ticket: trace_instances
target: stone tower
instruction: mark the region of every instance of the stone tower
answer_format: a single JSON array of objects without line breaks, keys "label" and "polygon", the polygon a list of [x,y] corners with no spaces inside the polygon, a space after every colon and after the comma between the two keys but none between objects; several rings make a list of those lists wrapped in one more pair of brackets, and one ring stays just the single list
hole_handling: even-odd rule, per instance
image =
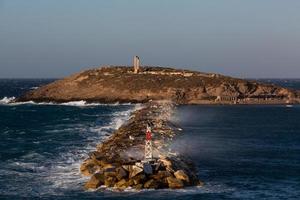
[{"label": "stone tower", "polygon": [[139,71],[140,64],[140,60],[138,56],[134,56],[133,62],[134,72],[134,73],[138,73]]}]

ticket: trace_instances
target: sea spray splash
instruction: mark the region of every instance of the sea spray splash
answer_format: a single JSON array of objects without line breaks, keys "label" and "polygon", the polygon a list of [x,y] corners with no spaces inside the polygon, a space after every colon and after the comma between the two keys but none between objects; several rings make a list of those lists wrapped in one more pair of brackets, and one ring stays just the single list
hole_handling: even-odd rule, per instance
[{"label": "sea spray splash", "polygon": [[15,99],[15,97],[5,97],[0,100],[0,104],[8,104],[14,101]]},{"label": "sea spray splash", "polygon": [[71,106],[83,107],[98,106],[114,106],[127,105],[131,105],[131,103],[117,103],[119,102],[109,104],[99,103],[88,103],[87,101],[83,100],[77,101],[73,101],[61,103],[53,102],[40,102],[30,101],[18,102],[14,101],[17,99],[14,97],[5,97],[0,100],[0,104],[5,105],[15,106],[22,105],[52,105]]},{"label": "sea spray splash", "polygon": [[[1,123],[2,129],[0,130],[8,134],[2,141],[6,146],[2,151],[1,156],[1,165],[0,176],[2,180],[5,180],[5,184],[0,181],[0,190],[1,194],[12,195],[16,192],[12,189],[17,187],[19,196],[26,197],[56,195],[62,195],[74,191],[82,191],[82,185],[85,180],[79,172],[80,163],[88,156],[88,152],[95,149],[97,144],[108,137],[117,128],[128,119],[129,115],[138,105],[106,105],[88,106],[78,109],[78,106],[70,106],[60,105],[44,106],[37,104],[31,104],[30,106],[24,105],[6,106],[2,106],[2,110],[11,110],[15,107],[13,115],[16,121],[20,123],[16,127],[14,122],[8,122],[12,124]],[[4,128],[9,126],[9,131]]]}]

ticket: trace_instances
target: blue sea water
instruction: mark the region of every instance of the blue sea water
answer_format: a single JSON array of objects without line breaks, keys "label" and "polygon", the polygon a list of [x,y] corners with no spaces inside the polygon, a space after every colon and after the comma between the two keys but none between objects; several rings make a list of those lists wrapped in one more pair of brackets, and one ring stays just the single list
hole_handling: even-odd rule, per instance
[{"label": "blue sea water", "polygon": [[[64,104],[37,104],[30,102],[19,104],[6,104],[14,96],[18,96],[27,91],[48,83],[53,80],[16,80],[2,79],[0,85],[0,199],[187,199],[300,199],[300,106],[289,107],[278,105],[250,106],[179,106],[174,117],[183,128],[184,134],[174,141],[173,148],[185,155],[191,157],[196,165],[200,178],[206,184],[201,188],[193,187],[181,190],[131,191],[121,193],[109,191],[83,191],[83,184],[87,179],[79,174],[80,163],[86,158],[88,153],[96,148],[96,144],[104,140],[128,118],[130,113],[139,105],[122,104],[118,105],[87,104],[83,101]],[[300,80],[264,80],[263,81],[282,85],[293,88],[300,89]]]}]

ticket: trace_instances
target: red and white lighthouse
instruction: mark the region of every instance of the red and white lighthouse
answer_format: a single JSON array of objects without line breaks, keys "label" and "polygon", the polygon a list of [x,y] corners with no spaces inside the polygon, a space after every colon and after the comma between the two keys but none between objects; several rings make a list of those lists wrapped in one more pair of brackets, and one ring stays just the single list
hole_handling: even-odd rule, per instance
[{"label": "red and white lighthouse", "polygon": [[149,161],[153,160],[152,144],[152,136],[151,127],[148,123],[147,125],[146,133],[145,148],[145,155],[144,159],[145,161]]}]

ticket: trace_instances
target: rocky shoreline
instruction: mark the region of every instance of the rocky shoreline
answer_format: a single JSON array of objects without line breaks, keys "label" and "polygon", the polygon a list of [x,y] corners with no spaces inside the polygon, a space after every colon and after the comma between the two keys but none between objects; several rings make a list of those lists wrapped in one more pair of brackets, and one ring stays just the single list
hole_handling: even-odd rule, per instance
[{"label": "rocky shoreline", "polygon": [[[88,158],[81,165],[80,170],[83,175],[90,177],[89,181],[85,183],[85,189],[96,189],[102,186],[119,190],[123,190],[128,188],[132,188],[137,190],[144,189],[159,189],[166,188],[177,189],[189,186],[201,186],[203,183],[198,179],[196,169],[191,161],[187,158],[174,152],[170,149],[170,145],[175,137],[180,134],[182,130],[172,122],[171,117],[174,111],[174,104],[169,101],[153,101],[143,104],[142,108],[133,112],[129,120],[113,133],[111,137],[102,143],[98,145],[96,150],[90,153]],[[150,161],[145,161],[144,157],[145,145],[145,139],[146,127],[150,122],[153,134],[152,138],[153,146],[153,159]]]},{"label": "rocky shoreline", "polygon": [[145,103],[151,100],[169,100],[181,104],[279,104],[300,104],[300,91],[282,87],[271,84],[266,84],[251,80],[246,80],[225,76],[218,74],[176,69],[171,68],[146,66],[140,67],[138,72],[134,73],[132,67],[127,66],[101,66],[103,67],[84,71],[46,85],[26,93],[15,100],[21,102],[27,101],[42,102],[55,102],[60,103],[83,100],[87,102],[106,103]]}]

